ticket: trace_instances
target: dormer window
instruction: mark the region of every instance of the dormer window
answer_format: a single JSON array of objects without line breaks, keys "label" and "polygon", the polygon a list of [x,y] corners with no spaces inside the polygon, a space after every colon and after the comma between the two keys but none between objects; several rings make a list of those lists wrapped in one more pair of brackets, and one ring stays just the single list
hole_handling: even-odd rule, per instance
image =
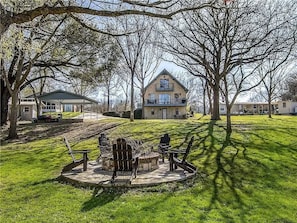
[{"label": "dormer window", "polygon": [[169,79],[160,79],[160,88],[167,89],[169,88]]}]

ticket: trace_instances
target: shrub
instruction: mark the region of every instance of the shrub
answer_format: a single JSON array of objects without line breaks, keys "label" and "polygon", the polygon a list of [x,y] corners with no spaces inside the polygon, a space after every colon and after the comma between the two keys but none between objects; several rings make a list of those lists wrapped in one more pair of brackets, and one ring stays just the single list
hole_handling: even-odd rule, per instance
[{"label": "shrub", "polygon": [[[136,109],[134,112],[134,118],[137,119],[142,119],[142,109]],[[124,118],[130,118],[130,111],[125,111],[123,112],[121,117]]]},{"label": "shrub", "polygon": [[116,112],[112,111],[106,111],[108,112],[104,112],[103,115],[106,116],[119,117],[120,117],[120,114]]}]

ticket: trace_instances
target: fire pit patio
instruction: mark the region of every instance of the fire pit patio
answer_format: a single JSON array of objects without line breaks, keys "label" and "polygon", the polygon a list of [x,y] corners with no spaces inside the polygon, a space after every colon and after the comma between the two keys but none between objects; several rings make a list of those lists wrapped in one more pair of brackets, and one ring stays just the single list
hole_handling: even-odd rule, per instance
[{"label": "fire pit patio", "polygon": [[132,180],[129,184],[111,183],[111,181],[114,169],[114,165],[113,156],[111,151],[106,152],[101,155],[99,160],[95,161],[89,161],[87,165],[87,170],[83,171],[82,165],[76,167],[69,171],[61,173],[60,180],[80,187],[118,187],[116,186],[125,187],[135,187],[152,186],[164,183],[180,181],[184,181],[192,178],[196,175],[196,171],[190,173],[181,168],[178,168],[171,172],[170,169],[169,160],[161,161],[159,153],[153,151],[153,146],[146,146],[138,141],[133,141],[129,140],[128,143],[133,146],[135,154],[141,154],[138,157],[138,162],[137,177]]}]

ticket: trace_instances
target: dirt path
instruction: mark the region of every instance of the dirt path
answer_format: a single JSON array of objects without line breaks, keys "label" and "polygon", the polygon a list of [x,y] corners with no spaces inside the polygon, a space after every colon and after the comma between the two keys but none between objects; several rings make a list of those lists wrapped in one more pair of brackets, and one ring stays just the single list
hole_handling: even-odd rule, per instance
[{"label": "dirt path", "polygon": [[[74,141],[78,141],[87,139],[92,137],[97,136],[102,132],[114,128],[122,123],[116,121],[112,122],[86,121],[88,122],[65,123],[61,122],[51,123],[29,123],[19,124],[17,130],[19,138],[12,141],[21,142],[19,143],[33,141],[38,139],[42,139],[60,136],[65,136],[70,139]],[[3,142],[8,134],[8,128],[3,128],[1,131],[1,142]]]}]

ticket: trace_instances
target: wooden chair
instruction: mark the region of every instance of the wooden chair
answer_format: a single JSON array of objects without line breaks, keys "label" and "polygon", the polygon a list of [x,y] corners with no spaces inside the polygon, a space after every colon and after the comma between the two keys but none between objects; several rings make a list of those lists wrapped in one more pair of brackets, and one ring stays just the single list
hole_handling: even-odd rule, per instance
[{"label": "wooden chair", "polygon": [[[88,156],[87,154],[91,151],[87,150],[72,150],[72,149],[66,137],[64,137],[64,141],[67,148],[68,148],[69,154],[72,158],[73,162],[65,166],[62,170],[62,172],[70,171],[71,170],[75,167],[80,165],[83,164],[83,171],[85,171],[87,170],[87,166]],[[78,160],[76,159],[74,154],[82,154],[82,158]]]},{"label": "wooden chair", "polygon": [[132,149],[131,145],[127,144],[125,139],[121,138],[117,139],[117,140],[116,144],[113,144],[112,150],[113,154],[114,170],[111,181],[113,184],[118,171],[131,171],[131,176],[129,182],[130,184],[131,182],[134,174],[134,178],[138,177],[137,176],[138,161],[138,157],[137,156],[133,156]]},{"label": "wooden chair", "polygon": [[[170,167],[170,171],[172,171],[178,167],[179,167],[191,173],[196,172],[196,167],[190,163],[186,161],[188,155],[192,146],[194,140],[194,136],[192,136],[191,139],[188,144],[187,148],[184,150],[172,150],[168,151],[169,157]],[[178,156],[179,154],[183,154],[182,159],[179,159]]]},{"label": "wooden chair", "polygon": [[164,162],[164,158],[167,153],[169,148],[171,147],[170,144],[170,139],[169,134],[166,133],[165,135],[160,138],[160,142],[158,146],[158,152],[161,154],[162,158],[162,162]]}]

